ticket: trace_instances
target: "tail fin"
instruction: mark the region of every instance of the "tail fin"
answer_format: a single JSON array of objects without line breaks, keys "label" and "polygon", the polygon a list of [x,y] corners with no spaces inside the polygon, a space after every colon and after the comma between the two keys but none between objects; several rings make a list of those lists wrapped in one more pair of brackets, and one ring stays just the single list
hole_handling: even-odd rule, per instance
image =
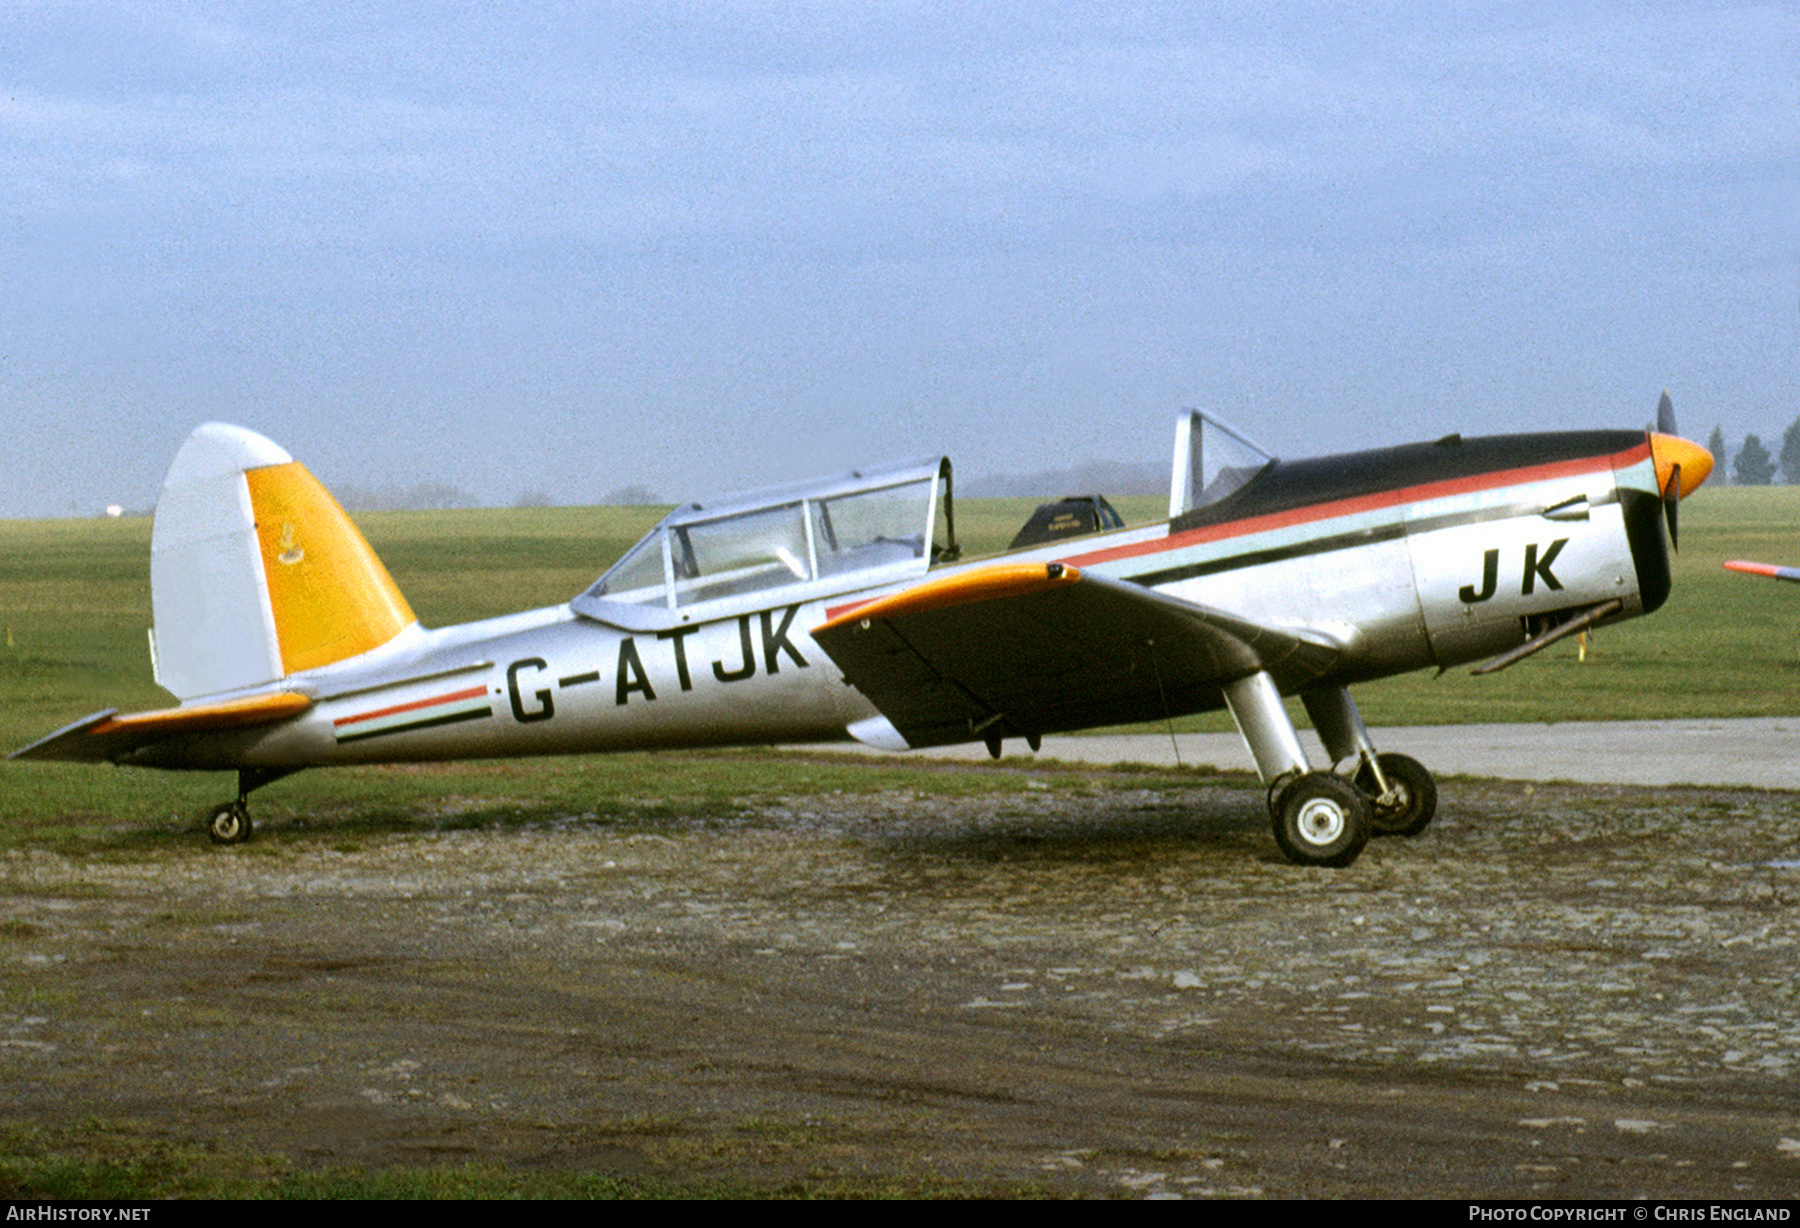
[{"label": "tail fin", "polygon": [[152,542],[153,659],[158,683],[182,700],[255,686],[355,656],[389,642],[417,619],[364,537],[324,487],[283,449],[257,433],[218,422],[199,427],[179,450],[163,486],[155,514]]}]

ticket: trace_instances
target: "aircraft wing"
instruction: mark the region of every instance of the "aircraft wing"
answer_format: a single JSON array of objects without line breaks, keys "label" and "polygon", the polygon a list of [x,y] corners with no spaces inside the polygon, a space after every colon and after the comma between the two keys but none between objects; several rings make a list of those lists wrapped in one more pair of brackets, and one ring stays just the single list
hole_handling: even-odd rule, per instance
[{"label": "aircraft wing", "polygon": [[309,696],[296,692],[279,692],[251,697],[140,713],[120,714],[115,708],[93,714],[10,754],[8,758],[97,762],[119,762],[138,750],[177,737],[200,733],[246,729],[279,722],[306,710],[313,702]]},{"label": "aircraft wing", "polygon": [[1791,582],[1800,582],[1800,568],[1786,567],[1748,561],[1734,560],[1723,563],[1725,569]]},{"label": "aircraft wing", "polygon": [[1263,669],[1286,691],[1329,670],[1342,651],[1336,643],[1239,619],[1227,613],[1168,597],[1140,585],[1090,574],[1062,564],[1000,564],[930,581],[874,601],[834,610],[812,637],[912,748],[984,740],[993,748],[1002,734],[1034,739],[1043,733],[1138,721],[1220,705],[1219,687]]}]

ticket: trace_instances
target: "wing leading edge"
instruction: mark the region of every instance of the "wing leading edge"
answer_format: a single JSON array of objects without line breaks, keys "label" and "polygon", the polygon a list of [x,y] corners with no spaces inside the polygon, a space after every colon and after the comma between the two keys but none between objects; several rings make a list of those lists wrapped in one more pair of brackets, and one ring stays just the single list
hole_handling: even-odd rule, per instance
[{"label": "wing leading edge", "polygon": [[839,610],[811,636],[912,748],[983,740],[995,751],[1002,736],[1023,736],[1034,745],[1041,734],[1151,719],[1221,706],[1221,686],[1265,669],[1286,692],[1329,671],[1342,650],[1335,643],[1246,621],[1221,611],[1163,596],[1152,589],[1054,563],[996,565],[931,581],[871,602]]}]

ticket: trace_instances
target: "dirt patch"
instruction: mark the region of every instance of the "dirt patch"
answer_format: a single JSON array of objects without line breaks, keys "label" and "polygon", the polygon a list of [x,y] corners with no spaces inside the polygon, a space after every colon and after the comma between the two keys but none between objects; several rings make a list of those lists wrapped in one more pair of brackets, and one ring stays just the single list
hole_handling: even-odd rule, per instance
[{"label": "dirt patch", "polygon": [[1253,788],[1115,789],[1105,773],[1064,772],[1018,798],[818,797],[628,830],[576,819],[520,829],[332,840],[279,832],[245,849],[194,847],[78,861],[40,851],[0,861],[0,1090],[15,1122],[139,1122],[162,1137],[321,1164],[500,1163],[783,1183],[849,1178],[1098,1195],[1791,1197],[1800,1191],[1800,1017],[1792,973],[1800,934],[1800,800],[1788,794],[1447,783],[1439,823],[1420,840],[1378,840],[1348,871],[1302,871],[1279,860]]}]

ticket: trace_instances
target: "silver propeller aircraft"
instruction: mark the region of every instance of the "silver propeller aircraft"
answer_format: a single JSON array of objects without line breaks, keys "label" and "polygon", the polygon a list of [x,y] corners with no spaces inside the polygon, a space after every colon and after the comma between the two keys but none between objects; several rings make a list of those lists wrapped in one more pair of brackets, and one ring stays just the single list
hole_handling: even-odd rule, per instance
[{"label": "silver propeller aircraft", "polygon": [[[982,561],[959,558],[948,458],[938,457],[676,508],[590,587],[567,604],[440,630],[423,628],[372,549],[329,493],[280,446],[240,426],[204,424],[181,447],[159,496],[152,536],[153,672],[180,705],[143,713],[97,712],[13,753],[17,757],[238,772],[238,795],[210,812],[207,830],[221,844],[249,838],[248,793],[307,766],[852,739],[894,750],[981,741],[997,756],[1009,736],[1037,748],[1044,734],[1228,708],[1267,784],[1276,843],[1300,865],[1347,866],[1373,834],[1418,835],[1434,817],[1437,789],[1427,769],[1404,755],[1377,752],[1347,688],[1366,679],[1481,660],[1495,670],[1581,629],[1653,612],[1668,596],[1676,505],[1711,472],[1711,455],[1676,435],[1666,404],[1657,429],[1440,439],[1427,443],[1292,462],[1276,460],[1203,413],[1179,416],[1168,520],[1123,528],[1102,499],[1085,535],[1026,544]],[[1333,763],[1311,766],[1282,698],[1298,694]]]}]

